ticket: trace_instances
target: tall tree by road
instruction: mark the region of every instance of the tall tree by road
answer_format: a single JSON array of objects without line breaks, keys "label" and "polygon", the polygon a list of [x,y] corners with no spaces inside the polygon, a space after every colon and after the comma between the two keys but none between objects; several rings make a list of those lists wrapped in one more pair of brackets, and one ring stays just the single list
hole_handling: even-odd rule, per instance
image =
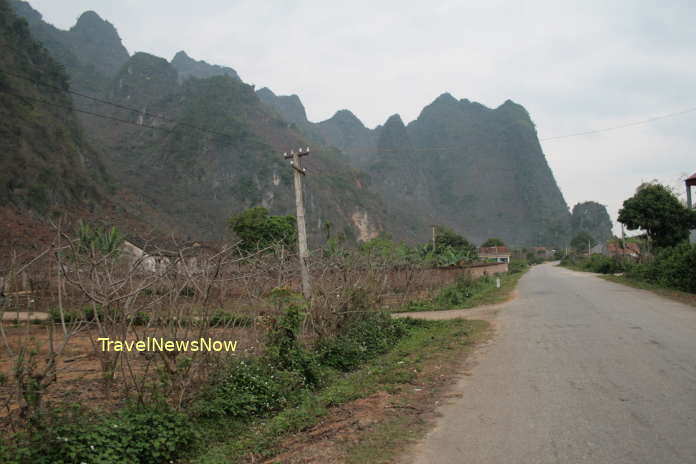
[{"label": "tall tree by road", "polygon": [[689,230],[696,226],[696,212],[688,210],[670,190],[661,184],[645,184],[640,186],[634,196],[624,201],[623,207],[619,212],[618,220],[626,226],[628,230],[644,229],[656,247],[666,247],[673,246],[688,239]]}]

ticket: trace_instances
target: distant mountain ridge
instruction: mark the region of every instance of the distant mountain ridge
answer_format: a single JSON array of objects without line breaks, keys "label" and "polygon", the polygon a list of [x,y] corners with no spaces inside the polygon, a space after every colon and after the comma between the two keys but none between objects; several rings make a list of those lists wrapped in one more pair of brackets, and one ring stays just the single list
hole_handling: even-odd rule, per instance
[{"label": "distant mountain ridge", "polygon": [[309,122],[299,96],[277,96],[266,88],[256,91],[261,99],[315,140],[334,146],[343,152],[354,167],[367,170],[371,187],[380,193],[391,210],[398,211],[402,217],[419,218],[420,228],[416,233],[420,239],[426,238],[428,231],[422,224],[447,224],[478,242],[493,236],[502,238],[513,245],[563,243],[570,233],[570,213],[540,147],[533,122],[523,107],[509,100],[494,110],[466,99],[458,100],[446,92],[424,108],[417,119],[405,125],[398,115],[391,116],[384,125],[368,130],[352,112],[341,110],[330,119],[317,123]]},{"label": "distant mountain ridge", "polygon": [[[41,15],[24,2],[12,0],[15,10],[26,18],[32,33],[41,38],[44,45],[57,61],[62,62],[71,78],[71,88],[112,104],[74,96],[74,103],[78,109],[129,122],[125,124],[83,113],[77,114],[88,140],[103,153],[107,170],[128,199],[121,204],[130,213],[161,230],[187,237],[214,239],[225,235],[227,217],[253,206],[265,206],[276,214],[294,213],[291,166],[281,156],[282,152],[311,145],[305,136],[260,101],[252,86],[243,83],[233,69],[195,60],[182,51],[170,61],[142,52],[129,56],[112,25],[93,12],[84,13],[73,28],[64,32],[42,21]],[[315,243],[325,234],[325,224],[330,223],[334,232],[343,234],[349,239],[369,239],[384,229],[390,220],[379,197],[363,187],[362,174],[353,170],[336,150],[312,144],[317,150],[305,161],[309,174],[306,184],[308,228]],[[94,48],[101,48],[100,57],[91,57]]]},{"label": "distant mountain ridge", "polygon": [[209,64],[204,61],[197,61],[188,56],[185,51],[179,51],[171,61],[172,66],[178,71],[179,79],[183,81],[187,78],[192,77],[203,79],[216,76],[228,76],[240,80],[239,76],[236,71],[232,68]]},{"label": "distant mountain ridge", "polygon": [[[64,65],[71,79],[71,88],[120,105],[120,108],[74,96],[76,107],[132,123],[120,124],[82,114],[78,115],[87,141],[104,155],[104,171],[115,180],[127,212],[158,228],[196,238],[218,238],[225,234],[225,218],[248,207],[262,205],[279,214],[294,213],[290,168],[279,154],[295,147],[311,145],[313,154],[306,159],[308,227],[315,243],[319,243],[327,226],[351,239],[367,240],[381,232],[410,241],[428,239],[431,224],[448,225],[477,243],[495,235],[512,245],[567,244],[571,233],[571,215],[541,149],[533,122],[523,107],[509,100],[494,109],[445,93],[424,108],[417,119],[406,124],[396,114],[374,129],[367,128],[350,110],[340,110],[324,122],[310,122],[298,95],[278,96],[266,87],[258,90],[244,83],[234,69],[195,60],[180,50],[171,61],[145,53],[128,54],[114,26],[93,12],[85,12],[68,32],[49,25],[26,2],[10,0],[17,13],[27,19],[32,35],[41,41],[55,59]],[[192,127],[209,128],[208,133]]]}]

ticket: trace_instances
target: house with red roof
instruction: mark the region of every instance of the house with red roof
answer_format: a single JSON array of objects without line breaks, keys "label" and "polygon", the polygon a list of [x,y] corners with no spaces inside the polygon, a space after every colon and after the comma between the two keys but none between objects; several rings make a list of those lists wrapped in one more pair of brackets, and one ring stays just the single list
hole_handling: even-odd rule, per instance
[{"label": "house with red roof", "polygon": [[504,246],[495,246],[491,247],[480,247],[478,251],[479,258],[486,261],[496,262],[503,263],[509,263],[510,261],[511,253],[508,247]]}]

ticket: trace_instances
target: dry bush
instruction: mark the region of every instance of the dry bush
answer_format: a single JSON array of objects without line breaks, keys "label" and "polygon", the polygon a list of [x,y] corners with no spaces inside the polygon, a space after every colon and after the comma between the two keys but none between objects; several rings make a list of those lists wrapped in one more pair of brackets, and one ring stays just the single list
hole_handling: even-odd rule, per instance
[{"label": "dry bush", "polygon": [[[231,356],[255,356],[262,352],[267,329],[282,309],[269,296],[276,287],[299,292],[300,286],[297,253],[279,245],[249,253],[241,251],[235,244],[216,246],[170,242],[166,245],[147,244],[147,252],[139,252],[131,245],[108,251],[81,243],[80,239],[64,233],[57,226],[56,239],[51,248],[23,264],[12,263],[4,272],[4,280],[15,282],[24,272],[31,282],[44,282],[32,292],[42,310],[51,311],[52,321],[38,326],[26,321],[22,327],[0,324],[1,346],[9,361],[3,369],[10,374],[0,391],[9,393],[2,401],[8,417],[28,421],[38,418],[47,407],[46,398],[58,399],[70,387],[88,391],[83,381],[68,374],[84,361],[94,373],[88,381],[99,387],[101,405],[116,405],[126,397],[145,404],[155,398],[164,398],[176,408],[182,408],[200,391],[223,362]],[[388,297],[404,302],[422,290],[418,284],[422,271],[420,265],[397,261],[390,257],[354,249],[341,249],[333,253],[314,252],[310,259],[313,282],[313,296],[307,307],[300,337],[306,342],[339,334],[350,321],[381,308]],[[208,339],[239,340],[238,352],[233,354],[202,351],[104,351],[99,338],[132,342],[145,341],[147,337],[175,341]],[[77,337],[84,352],[65,355],[65,348]],[[16,302],[5,310],[18,309]]]}]

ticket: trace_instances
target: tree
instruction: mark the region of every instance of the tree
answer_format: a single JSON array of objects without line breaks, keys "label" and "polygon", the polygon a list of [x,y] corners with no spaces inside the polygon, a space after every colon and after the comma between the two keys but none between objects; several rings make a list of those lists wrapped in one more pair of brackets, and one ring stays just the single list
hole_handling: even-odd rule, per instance
[{"label": "tree", "polygon": [[489,238],[480,246],[483,247],[494,247],[498,246],[500,247],[505,246],[504,242],[500,239],[496,238]]},{"label": "tree", "polygon": [[596,245],[597,241],[585,231],[579,233],[572,239],[570,244],[573,249],[578,252],[588,252],[588,242],[591,248]]},{"label": "tree", "polygon": [[289,247],[294,247],[297,235],[297,231],[296,220],[294,216],[275,216],[269,215],[268,209],[261,207],[255,207],[247,210],[240,214],[231,217],[228,221],[230,226],[235,233],[241,240],[240,248],[249,251],[266,248],[279,244]]},{"label": "tree", "polygon": [[423,251],[425,252],[434,251],[434,255],[449,254],[453,252],[464,259],[473,260],[477,258],[477,250],[475,246],[464,237],[445,226],[436,226],[435,250],[432,250],[432,244],[427,245]]},{"label": "tree", "polygon": [[688,210],[668,188],[660,184],[653,183],[641,185],[634,196],[624,201],[623,206],[619,213],[618,220],[630,230],[644,229],[656,248],[670,247],[688,239],[690,229],[696,227],[696,212]]}]

